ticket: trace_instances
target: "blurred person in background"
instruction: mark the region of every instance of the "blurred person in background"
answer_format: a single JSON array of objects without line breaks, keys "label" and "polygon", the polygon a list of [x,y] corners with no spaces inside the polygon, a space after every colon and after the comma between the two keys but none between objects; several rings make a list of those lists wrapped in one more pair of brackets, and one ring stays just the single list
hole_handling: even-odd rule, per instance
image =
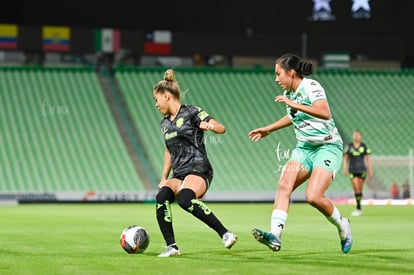
[{"label": "blurred person in background", "polygon": [[351,216],[362,216],[362,211],[361,203],[363,196],[363,189],[366,178],[371,179],[373,178],[373,173],[370,156],[371,150],[366,144],[362,142],[362,132],[356,129],[353,133],[353,141],[347,145],[344,151],[344,159],[343,166],[344,174],[349,177],[353,188],[356,205],[356,209],[352,212]]},{"label": "blurred person in background", "polygon": [[410,197],[410,185],[408,179],[404,182],[404,183],[402,187],[402,198],[405,199],[409,199]]},{"label": "blurred person in background", "polygon": [[399,199],[400,197],[400,189],[398,184],[395,181],[391,184],[390,189],[390,194],[392,199]]}]

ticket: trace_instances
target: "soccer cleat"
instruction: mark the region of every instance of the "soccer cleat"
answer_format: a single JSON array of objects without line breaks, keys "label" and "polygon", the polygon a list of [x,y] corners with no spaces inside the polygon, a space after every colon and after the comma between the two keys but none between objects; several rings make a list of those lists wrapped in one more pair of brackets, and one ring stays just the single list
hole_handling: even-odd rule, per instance
[{"label": "soccer cleat", "polygon": [[237,242],[238,238],[235,234],[229,231],[224,234],[222,239],[223,239],[224,246],[229,249],[231,249],[233,245]]},{"label": "soccer cleat", "polygon": [[254,228],[253,230],[252,228],[252,233],[255,239],[259,242],[265,245],[271,249],[273,251],[279,251],[281,248],[281,243],[280,239],[276,237],[276,236],[269,232],[266,232],[256,228]]},{"label": "soccer cleat", "polygon": [[361,216],[362,214],[362,210],[358,209],[355,209],[351,214],[351,216]]},{"label": "soccer cleat", "polygon": [[157,256],[160,257],[165,257],[180,256],[181,254],[180,255],[180,250],[170,246],[167,246],[165,251]]},{"label": "soccer cleat", "polygon": [[351,249],[353,242],[350,225],[350,223],[349,219],[342,218],[342,224],[340,232],[341,244],[342,251],[345,253],[348,253]]}]

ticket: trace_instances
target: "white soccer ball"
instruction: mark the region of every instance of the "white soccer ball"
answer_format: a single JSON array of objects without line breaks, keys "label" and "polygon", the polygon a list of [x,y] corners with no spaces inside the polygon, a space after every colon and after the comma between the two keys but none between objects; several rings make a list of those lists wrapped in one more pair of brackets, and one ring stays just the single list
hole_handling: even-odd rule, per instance
[{"label": "white soccer ball", "polygon": [[121,234],[120,238],[120,242],[121,246],[127,253],[132,254],[139,253],[143,253],[149,245],[150,241],[149,235],[147,231],[144,227],[137,225],[131,225],[124,229]]}]

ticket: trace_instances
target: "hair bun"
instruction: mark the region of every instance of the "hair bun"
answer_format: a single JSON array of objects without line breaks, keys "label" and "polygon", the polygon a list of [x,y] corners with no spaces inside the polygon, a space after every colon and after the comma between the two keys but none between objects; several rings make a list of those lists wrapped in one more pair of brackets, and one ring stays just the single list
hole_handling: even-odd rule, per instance
[{"label": "hair bun", "polygon": [[308,62],[305,62],[303,61],[299,63],[299,66],[298,71],[305,75],[309,75],[312,74],[313,70],[313,66],[312,63]]},{"label": "hair bun", "polygon": [[173,81],[175,77],[175,74],[173,70],[171,69],[167,69],[169,70],[165,71],[164,78],[164,80],[169,81]]}]

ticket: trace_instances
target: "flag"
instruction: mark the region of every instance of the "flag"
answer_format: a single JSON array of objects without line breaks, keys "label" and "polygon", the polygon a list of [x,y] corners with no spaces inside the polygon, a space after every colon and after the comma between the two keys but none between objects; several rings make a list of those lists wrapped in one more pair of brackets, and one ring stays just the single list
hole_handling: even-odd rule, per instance
[{"label": "flag", "polygon": [[120,51],[120,30],[118,29],[113,29],[105,28],[103,29],[96,29],[94,35],[95,33],[95,50],[107,53],[116,52]]},{"label": "flag", "polygon": [[155,30],[153,31],[149,31],[145,33],[144,51],[145,54],[158,54],[167,55],[171,54],[171,49],[172,35],[171,31],[165,30]]},{"label": "flag", "polygon": [[0,49],[17,49],[18,26],[14,24],[0,24]]},{"label": "flag", "polygon": [[69,27],[59,26],[43,26],[42,30],[43,46],[43,50],[46,51],[69,51],[70,49],[70,34],[71,32]]}]

